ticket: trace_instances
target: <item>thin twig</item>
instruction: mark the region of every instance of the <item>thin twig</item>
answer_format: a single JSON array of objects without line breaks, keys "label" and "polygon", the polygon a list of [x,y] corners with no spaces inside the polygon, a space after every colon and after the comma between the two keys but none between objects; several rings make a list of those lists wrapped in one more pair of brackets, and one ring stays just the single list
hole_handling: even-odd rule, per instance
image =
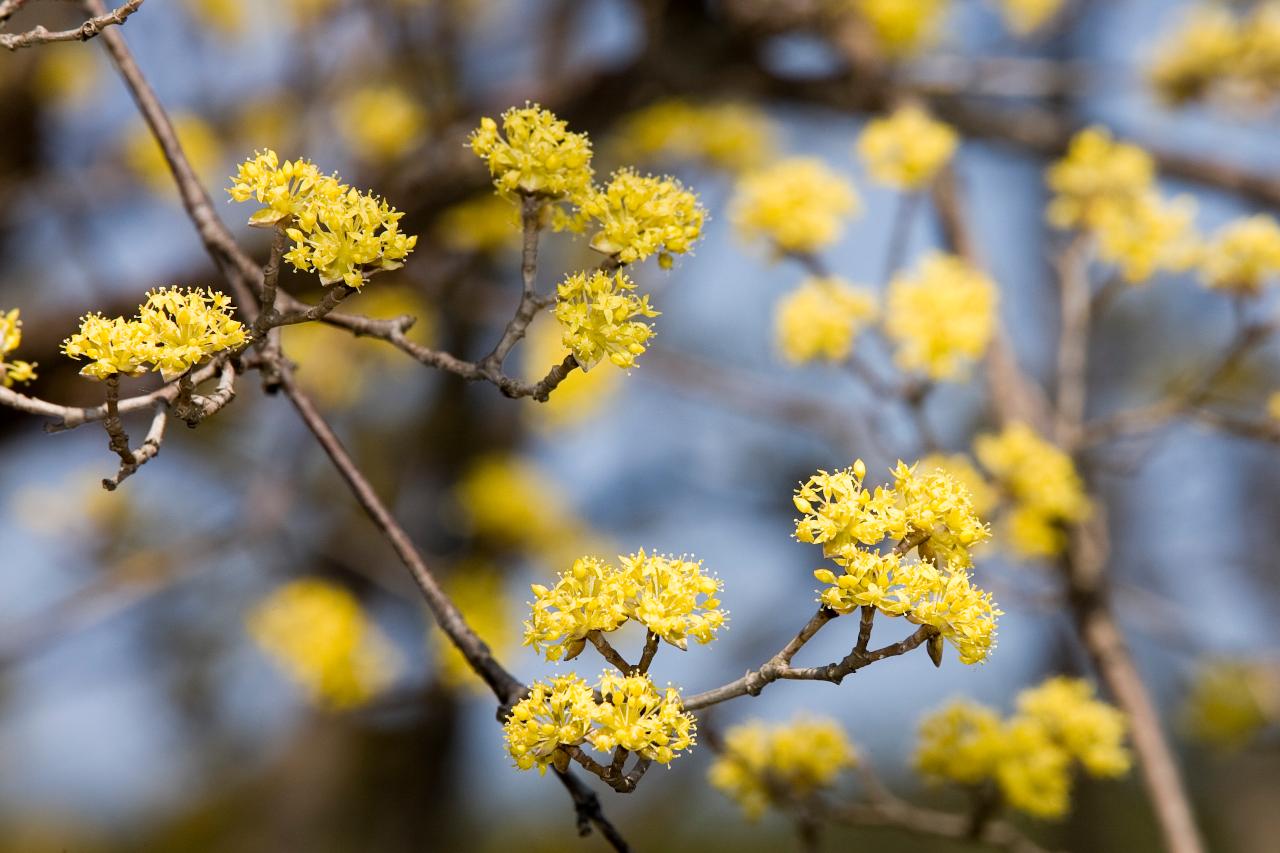
[{"label": "thin twig", "polygon": [[[122,26],[130,16],[139,9],[144,0],[129,0],[109,12],[103,12],[85,21],[76,28],[59,31],[51,31],[43,26],[38,26],[26,32],[17,34],[0,34],[0,46],[11,51],[42,44],[72,41],[88,41],[103,32],[108,26]],[[0,22],[6,20],[17,8],[6,5],[0,8]]]}]

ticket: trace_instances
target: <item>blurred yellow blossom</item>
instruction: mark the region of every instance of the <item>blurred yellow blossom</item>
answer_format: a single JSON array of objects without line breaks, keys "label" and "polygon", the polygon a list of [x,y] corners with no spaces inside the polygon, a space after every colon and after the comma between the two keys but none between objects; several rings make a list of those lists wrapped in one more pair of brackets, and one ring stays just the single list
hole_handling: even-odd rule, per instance
[{"label": "blurred yellow blossom", "polygon": [[931,379],[941,381],[964,378],[972,362],[983,356],[994,332],[997,294],[995,285],[987,275],[960,257],[935,252],[925,257],[913,274],[898,274],[890,283],[886,299],[884,330],[895,344],[895,361],[904,370],[921,372]]},{"label": "blurred yellow blossom", "polygon": [[[618,371],[598,370],[587,372],[578,370],[570,372],[545,403],[523,409],[536,423],[555,428],[567,426],[587,418],[600,411],[604,404],[617,394],[623,377]],[[552,366],[560,364],[571,351],[563,345],[561,327],[551,318],[543,318],[539,316],[531,324],[520,352],[522,359],[522,376],[526,381],[535,382],[541,380]]]},{"label": "blurred yellow blossom", "polygon": [[[506,591],[502,574],[490,567],[464,563],[450,574],[445,584],[446,592],[462,614],[468,624],[489,647],[497,657],[502,658],[516,646],[516,635],[513,629],[515,618],[514,603]],[[456,688],[466,685],[487,692],[487,688],[468,663],[463,655],[437,625],[433,630],[437,641],[435,645],[438,677],[449,687]]]},{"label": "blurred yellow blossom", "polygon": [[1280,391],[1275,391],[1270,394],[1266,403],[1266,412],[1268,417],[1273,420],[1280,421]]},{"label": "blurred yellow blossom", "polygon": [[1020,36],[1027,36],[1040,29],[1057,15],[1063,7],[1065,0],[998,0],[999,8],[1004,21],[1009,30]]},{"label": "blurred yellow blossom", "polygon": [[81,45],[53,43],[42,46],[36,59],[31,81],[32,92],[39,100],[58,104],[67,107],[76,107],[85,104],[97,88],[102,77],[98,56],[94,51],[83,50]]},{"label": "blurred yellow blossom", "polygon": [[1014,808],[1040,818],[1060,818],[1069,810],[1073,771],[1077,766],[1089,775],[1102,778],[1119,777],[1128,771],[1132,760],[1123,740],[1128,726],[1124,716],[1116,708],[1095,698],[1092,686],[1080,679],[1056,677],[1019,693],[1016,713],[1004,720],[990,708],[964,700],[955,701],[928,715],[922,722],[913,762],[917,771],[928,780],[974,786],[990,781],[997,783],[1002,799]]},{"label": "blurred yellow blossom", "polygon": [[905,58],[915,55],[935,42],[949,7],[949,0],[846,0],[845,5],[849,5],[868,25],[882,54],[894,59]]},{"label": "blurred yellow blossom", "polygon": [[490,253],[505,249],[520,247],[521,227],[519,211],[508,201],[494,194],[484,194],[453,205],[441,213],[434,230],[438,240],[445,247],[455,251]]},{"label": "blurred yellow blossom", "polygon": [[775,336],[779,350],[789,362],[798,363],[821,359],[836,362],[846,359],[852,351],[857,333],[875,319],[877,312],[876,298],[871,291],[836,277],[809,278],[779,302],[775,311]]},{"label": "blurred yellow blossom", "polygon": [[1005,519],[1006,530],[1002,535],[1014,552],[1025,557],[1051,556],[1061,552],[1067,543],[1066,525],[1088,518],[1091,507],[1082,481],[1070,456],[1040,436],[1027,424],[1019,422],[1008,425],[1001,433],[980,435],[974,441],[974,455],[1013,504]]},{"label": "blurred yellow blossom", "polygon": [[1237,13],[1223,4],[1200,3],[1189,8],[1179,25],[1167,33],[1157,47],[1147,68],[1147,78],[1158,95],[1173,105],[1220,96],[1229,103],[1239,103],[1247,107],[1273,100],[1280,92],[1280,2],[1267,0],[1253,4],[1247,12]]},{"label": "blurred yellow blossom", "polygon": [[590,273],[577,273],[569,276],[558,286],[556,302],[553,313],[562,330],[562,342],[574,355],[582,370],[587,371],[605,358],[622,369],[634,367],[636,357],[645,352],[645,345],[653,333],[651,325],[633,318],[653,318],[659,314],[649,306],[647,295],[638,296],[633,293],[635,285],[626,273],[620,270],[612,274],[597,270]]},{"label": "blurred yellow blossom", "polygon": [[732,103],[698,104],[678,99],[664,99],[625,116],[617,132],[616,155],[624,161],[684,160],[693,161],[736,174],[764,165],[775,152],[775,131],[768,117],[760,110],[744,104]]},{"label": "blurred yellow blossom", "polygon": [[1127,284],[1137,284],[1147,281],[1158,271],[1182,272],[1195,265],[1200,255],[1200,239],[1194,227],[1195,201],[1187,195],[1168,200],[1151,191],[1138,197],[1133,205],[1122,208],[1111,206],[1101,206],[1092,225],[1098,239],[1098,253],[1102,260],[1115,265]]},{"label": "blurred yellow blossom", "polygon": [[909,105],[898,108],[889,116],[872,119],[859,137],[856,150],[873,180],[899,190],[916,190],[928,184],[942,167],[950,161],[958,145],[959,137],[949,125],[935,120],[919,106]]},{"label": "blurred yellow blossom", "polygon": [[20,310],[15,308],[8,311],[0,310],[0,386],[8,388],[17,382],[28,383],[37,377],[34,369],[37,364],[15,359],[9,361],[8,356],[20,346],[22,338],[22,322],[20,316]]},{"label": "blurred yellow blossom", "polygon": [[[162,150],[147,126],[139,124],[132,127],[123,141],[123,153],[127,165],[154,192],[176,192],[176,183]],[[180,113],[173,116],[174,129],[185,153],[196,174],[212,183],[222,163],[222,146],[216,130],[201,117],[188,113]]]},{"label": "blurred yellow blossom", "polygon": [[320,706],[335,710],[349,709],[366,703],[391,684],[399,668],[398,655],[352,594],[334,583],[315,579],[304,579],[284,584],[254,606],[247,619],[248,632],[263,651]]},{"label": "blurred yellow blossom", "polygon": [[1237,749],[1246,745],[1265,730],[1280,723],[1280,669],[1275,662],[1225,659],[1209,660],[1199,666],[1184,703],[1183,718],[1186,726],[1192,736],[1208,744],[1227,749]]},{"label": "blurred yellow blossom", "polygon": [[841,772],[858,764],[857,752],[836,720],[822,717],[798,717],[788,723],[771,725],[758,720],[734,726],[725,733],[723,748],[708,770],[709,782],[737,803],[751,820],[758,819],[780,790],[788,797],[803,799],[815,792],[832,786]]},{"label": "blurred yellow blossom", "polygon": [[745,175],[739,181],[731,206],[731,219],[744,240],[767,239],[779,253],[809,253],[827,247],[840,238],[844,220],[860,211],[860,198],[847,178],[830,170],[821,160],[814,158],[788,158]]},{"label": "blurred yellow blossom", "polygon": [[225,38],[234,38],[244,33],[246,29],[246,10],[244,0],[186,0],[186,6],[197,23]]},{"label": "blurred yellow blossom", "polygon": [[1262,213],[1230,222],[1215,233],[1204,249],[1200,271],[1204,283],[1212,289],[1242,294],[1256,294],[1264,285],[1275,281],[1280,275],[1280,226],[1273,217]]},{"label": "blurred yellow blossom", "polygon": [[427,122],[425,110],[406,90],[394,84],[364,86],[354,90],[339,99],[334,114],[335,123],[349,149],[364,160],[378,163],[393,162],[401,158],[419,142]]},{"label": "blurred yellow blossom", "polygon": [[1050,223],[1059,229],[1095,227],[1107,213],[1130,215],[1135,206],[1152,189],[1155,178],[1155,166],[1150,154],[1135,145],[1115,141],[1105,128],[1094,126],[1081,131],[1072,138],[1065,156],[1051,165],[1046,173],[1046,182],[1054,195],[1048,206],[1047,216]]}]

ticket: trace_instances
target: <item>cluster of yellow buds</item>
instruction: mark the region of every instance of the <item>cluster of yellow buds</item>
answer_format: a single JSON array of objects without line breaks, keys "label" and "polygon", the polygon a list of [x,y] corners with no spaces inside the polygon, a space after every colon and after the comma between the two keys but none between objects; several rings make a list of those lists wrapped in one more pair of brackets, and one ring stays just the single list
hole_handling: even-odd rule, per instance
[{"label": "cluster of yellow buds", "polygon": [[391,684],[398,669],[398,658],[391,644],[370,620],[354,596],[343,588],[327,581],[305,579],[288,583],[274,591],[254,607],[247,619],[248,632],[260,648],[320,706],[336,711],[363,705]]},{"label": "cluster of yellow buds", "polygon": [[857,151],[873,180],[899,190],[916,190],[929,184],[937,173],[950,161],[958,145],[959,137],[951,127],[934,119],[921,106],[909,105],[897,109],[891,115],[870,120],[858,139]]},{"label": "cluster of yellow buds", "polygon": [[1153,186],[1155,177],[1155,164],[1150,155],[1138,146],[1116,141],[1104,127],[1090,127],[1076,134],[1071,140],[1066,155],[1047,169],[1046,181],[1054,196],[1050,202],[1047,213],[1050,223],[1059,228],[1094,228],[1099,226],[1099,220],[1111,210],[1123,215],[1128,213]]},{"label": "cluster of yellow buds", "polygon": [[744,240],[767,239],[778,253],[811,253],[833,244],[841,235],[844,219],[857,213],[860,208],[860,199],[852,184],[816,158],[788,158],[743,176],[738,183],[731,207],[731,218]]},{"label": "cluster of yellow buds", "polygon": [[1091,684],[1077,678],[1055,677],[1019,693],[1016,713],[1003,720],[995,710],[966,700],[955,701],[928,716],[922,723],[913,765],[927,779],[971,786],[989,782],[996,784],[1004,801],[1016,809],[1041,818],[1056,818],[1067,814],[1075,766],[1092,776],[1111,779],[1129,771],[1131,758],[1123,742],[1128,722],[1119,710],[1095,698]]},{"label": "cluster of yellow buds", "polygon": [[590,242],[592,248],[625,264],[637,263],[657,252],[662,268],[670,268],[673,254],[686,254],[700,237],[706,213],[695,194],[685,189],[677,179],[666,177],[642,176],[629,168],[615,173],[605,187],[593,190],[584,196],[579,203],[579,217],[592,221],[597,229]]},{"label": "cluster of yellow buds", "polygon": [[248,223],[261,227],[283,227],[294,245],[284,258],[300,271],[317,273],[323,285],[341,283],[358,290],[370,274],[399,268],[416,245],[417,237],[400,233],[399,222],[403,214],[378,197],[357,190],[340,181],[336,175],[322,175],[313,163],[305,160],[279,162],[276,152],[267,149],[241,164],[228,192],[239,203],[253,199],[266,206],[252,215]]},{"label": "cluster of yellow buds", "polygon": [[664,99],[625,116],[617,132],[616,152],[623,161],[672,160],[693,161],[736,174],[761,166],[773,156],[775,149],[775,132],[769,119],[758,109],[738,103],[697,104],[678,99]]},{"label": "cluster of yellow buds", "polygon": [[[865,466],[859,459],[851,468],[834,472],[820,471],[798,488],[792,501],[803,515],[796,523],[796,540],[822,546],[824,556],[844,568],[842,574],[819,568],[813,575],[828,587],[819,594],[822,604],[844,614],[867,605],[889,616],[904,616],[912,623],[936,627],[939,637],[955,645],[963,664],[985,661],[995,644],[996,617],[1001,615],[990,595],[972,585],[968,569],[972,566],[971,549],[989,538],[989,531],[973,510],[971,497],[964,485],[939,468],[923,475],[901,461],[893,472],[893,487],[864,488]],[[882,545],[894,546],[887,554],[875,550]],[[913,549],[919,559],[909,557]]]},{"label": "cluster of yellow buds", "polygon": [[1201,4],[1192,8],[1178,27],[1166,35],[1147,70],[1148,79],[1155,90],[1166,101],[1176,105],[1217,96],[1229,101],[1255,105],[1272,100],[1280,93],[1280,2],[1266,0],[1255,4],[1247,15],[1239,15],[1222,4]]},{"label": "cluster of yellow buds", "polygon": [[0,386],[7,388],[18,382],[28,383],[37,377],[35,371],[36,364],[16,359],[8,361],[8,356],[20,346],[22,337],[22,323],[19,309],[12,309],[6,312],[0,310]]},{"label": "cluster of yellow buds", "polygon": [[525,641],[551,660],[575,658],[583,649],[590,632],[610,633],[630,619],[640,624],[666,642],[684,650],[690,637],[702,644],[711,642],[728,617],[720,607],[721,580],[704,572],[701,561],[647,553],[643,549],[628,556],[619,556],[619,567],[595,557],[585,556],[577,560],[569,571],[560,573],[554,586],[532,585],[531,619],[525,623]]},{"label": "cluster of yellow buds", "polygon": [[1024,423],[1013,423],[998,434],[978,436],[974,444],[975,455],[1012,503],[1004,515],[1002,536],[1017,554],[1028,557],[1051,556],[1060,553],[1067,543],[1066,525],[1084,520],[1090,514],[1091,507],[1081,479],[1070,456],[1037,434],[1033,428]]},{"label": "cluster of yellow buds", "polygon": [[751,820],[758,819],[779,793],[799,799],[832,786],[842,771],[858,764],[858,755],[841,726],[833,719],[800,717],[786,724],[769,725],[761,721],[754,721],[732,727],[725,733],[723,749],[709,769],[708,778],[711,784],[736,802]]},{"label": "cluster of yellow buds", "polygon": [[972,362],[983,356],[995,331],[997,292],[995,284],[984,272],[960,257],[934,252],[924,258],[914,274],[898,274],[890,283],[886,297],[885,330],[896,346],[895,361],[904,370],[921,372],[932,380],[951,380],[963,378]]},{"label": "cluster of yellow buds", "polygon": [[642,355],[653,332],[651,325],[633,318],[653,318],[659,313],[650,307],[647,295],[638,296],[634,293],[636,286],[626,273],[620,270],[611,274],[601,271],[569,275],[558,287],[554,315],[561,327],[563,345],[572,352],[582,370],[589,370],[604,358],[623,369],[633,368],[637,356]]},{"label": "cluster of yellow buds", "polygon": [[775,334],[778,347],[788,362],[799,363],[821,359],[832,362],[838,362],[848,357],[853,349],[858,333],[874,319],[878,311],[874,294],[866,288],[856,286],[836,276],[806,279],[796,290],[780,300],[775,313]]},{"label": "cluster of yellow buds", "polygon": [[494,119],[485,117],[470,138],[471,150],[485,160],[499,192],[508,195],[522,194],[551,199],[580,200],[592,189],[591,144],[586,135],[568,131],[566,122],[535,104],[527,104],[522,108],[511,108],[502,115],[502,130]]},{"label": "cluster of yellow buds", "polygon": [[249,341],[245,326],[231,317],[233,309],[228,296],[210,289],[176,288],[151,290],[134,319],[104,318],[99,313],[83,316],[79,331],[62,342],[62,352],[74,359],[88,358],[91,362],[79,371],[82,375],[101,380],[113,375],[133,376],[151,370],[160,372],[166,381],[173,379],[218,353],[242,348]]},{"label": "cluster of yellow buds", "polygon": [[588,682],[574,674],[557,677],[549,684],[540,681],[531,686],[529,695],[514,707],[504,726],[508,751],[520,770],[536,768],[544,774],[548,765],[565,771],[571,758],[566,748],[586,745],[607,754],[619,747],[650,761],[667,764],[694,744],[696,720],[684,711],[678,690],[672,686],[660,691],[647,675],[624,675],[606,671],[597,686],[599,701]]}]

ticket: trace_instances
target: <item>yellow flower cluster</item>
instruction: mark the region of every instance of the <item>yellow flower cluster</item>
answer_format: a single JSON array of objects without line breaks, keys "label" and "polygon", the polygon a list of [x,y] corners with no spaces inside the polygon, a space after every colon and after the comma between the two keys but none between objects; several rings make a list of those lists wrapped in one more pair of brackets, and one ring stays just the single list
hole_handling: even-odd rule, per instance
[{"label": "yellow flower cluster", "polygon": [[995,330],[996,286],[987,275],[960,257],[934,252],[924,258],[914,275],[898,274],[890,283],[886,299],[885,331],[896,344],[895,360],[904,370],[921,372],[933,380],[954,380],[965,376],[971,362],[983,356]]},{"label": "yellow flower cluster", "polygon": [[710,643],[726,621],[726,614],[719,606],[720,579],[704,573],[701,562],[639,551],[630,556],[619,556],[620,567],[593,556],[577,559],[570,571],[560,573],[553,588],[534,583],[530,620],[525,623],[525,645],[531,645],[550,660],[572,659],[583,650],[588,632],[613,632],[630,618],[679,649],[686,649],[689,637],[702,644]]},{"label": "yellow flower cluster", "polygon": [[697,104],[678,99],[664,99],[632,113],[622,121],[618,131],[617,154],[625,160],[677,160],[694,161],[735,174],[759,167],[771,158],[775,149],[774,130],[770,121],[761,111],[747,105],[732,103]]},{"label": "yellow flower cluster", "polygon": [[876,298],[869,290],[854,285],[838,277],[815,278],[806,280],[794,291],[779,302],[775,314],[775,333],[778,347],[788,362],[799,363],[821,359],[833,362],[842,361],[851,353],[858,333],[873,320],[877,312]]},{"label": "yellow flower cluster", "polygon": [[1046,174],[1047,183],[1054,195],[1050,202],[1047,215],[1050,223],[1059,228],[1095,228],[1110,208],[1118,208],[1118,214],[1127,215],[1141,198],[1152,189],[1155,176],[1154,162],[1149,154],[1135,145],[1114,141],[1107,129],[1094,126],[1079,132],[1072,138],[1065,156],[1050,166]]},{"label": "yellow flower cluster", "polygon": [[1038,30],[1056,16],[1064,5],[1064,0],[999,0],[1000,12],[1007,27],[1014,33],[1021,36],[1027,36]]},{"label": "yellow flower cluster", "polygon": [[1212,289],[1242,294],[1257,294],[1263,285],[1280,277],[1280,226],[1273,217],[1263,214],[1258,214],[1228,224],[1218,231],[1205,247],[1200,271],[1205,284]]},{"label": "yellow flower cluster", "polygon": [[[815,578],[828,586],[819,594],[822,604],[843,614],[868,605],[889,616],[905,616],[911,623],[934,626],[941,637],[956,646],[962,662],[969,664],[985,660],[994,646],[996,618],[1000,613],[989,594],[973,586],[968,571],[972,564],[971,549],[989,538],[989,531],[973,511],[972,501],[964,485],[940,469],[920,475],[914,467],[898,462],[892,487],[864,488],[865,467],[859,459],[851,468],[831,473],[820,471],[800,486],[792,500],[803,516],[795,522],[798,541],[822,545],[824,555],[845,569],[841,575],[824,568],[814,571]],[[899,546],[887,554],[874,550],[883,544],[909,543],[920,559],[909,558],[910,549]]]},{"label": "yellow flower cluster", "polygon": [[1280,671],[1274,662],[1239,660],[1213,660],[1199,667],[1184,706],[1183,717],[1190,734],[1208,744],[1227,749],[1242,748],[1268,728],[1280,724]]},{"label": "yellow flower cluster", "polygon": [[441,214],[435,230],[441,244],[450,249],[461,252],[476,252],[489,253],[518,246],[521,229],[519,216],[515,209],[507,200],[492,194],[486,194],[459,203],[448,208]]},{"label": "yellow flower cluster", "polygon": [[1195,265],[1200,256],[1200,239],[1194,227],[1195,203],[1190,196],[1181,196],[1171,200],[1162,198],[1157,192],[1146,192],[1137,197],[1130,206],[1106,205],[1099,207],[1093,226],[1100,259],[1116,266],[1127,284],[1137,284],[1147,281],[1158,271],[1182,272]]},{"label": "yellow flower cluster", "polygon": [[1130,767],[1130,755],[1123,743],[1127,722],[1120,711],[1094,697],[1092,685],[1079,679],[1056,677],[1019,694],[1016,713],[1004,720],[990,708],[960,699],[931,714],[922,723],[914,764],[919,773],[932,780],[971,785],[994,781],[1008,805],[1037,817],[1054,818],[1063,816],[1069,808],[1073,768],[1078,766],[1089,775],[1102,778],[1122,776]]},{"label": "yellow flower cluster", "polygon": [[588,371],[604,357],[622,369],[632,368],[653,333],[653,327],[635,317],[652,318],[660,313],[649,307],[648,296],[634,295],[635,285],[626,273],[620,270],[610,274],[599,270],[589,273],[578,273],[568,276],[558,287],[554,315],[561,327],[563,345],[573,353],[582,370]]},{"label": "yellow flower cluster", "polygon": [[639,262],[656,253],[663,268],[670,268],[672,261],[671,254],[686,254],[701,235],[705,214],[695,194],[685,189],[678,180],[668,177],[642,176],[629,168],[614,173],[606,187],[590,191],[579,203],[579,216],[598,228],[589,243],[592,248],[625,264]]},{"label": "yellow flower cluster", "polygon": [[416,144],[426,125],[426,115],[420,104],[404,89],[396,85],[386,84],[359,88],[346,95],[339,101],[334,114],[335,123],[348,147],[360,158],[374,162],[392,162],[403,156]]},{"label": "yellow flower cluster", "polygon": [[1083,483],[1070,456],[1037,434],[1033,428],[1023,422],[1008,425],[1000,434],[978,436],[974,444],[975,456],[1013,503],[1003,519],[1006,530],[1002,534],[1016,553],[1026,557],[1051,556],[1061,552],[1067,541],[1065,526],[1088,517],[1091,508]]},{"label": "yellow flower cluster", "polygon": [[889,58],[900,59],[916,55],[935,41],[949,5],[949,0],[841,0],[840,5],[853,11],[868,26],[881,52]]},{"label": "yellow flower cluster", "polygon": [[341,282],[358,290],[368,276],[380,271],[398,269],[417,243],[417,237],[400,233],[399,222],[403,214],[373,195],[356,190],[333,176],[322,175],[315,165],[306,160],[286,161],[281,164],[276,153],[268,149],[241,164],[228,193],[237,203],[253,199],[267,206],[253,214],[248,223],[262,227],[283,226],[294,245],[284,258],[300,271],[317,273],[324,285]]},{"label": "yellow flower cluster", "polygon": [[751,820],[759,819],[778,791],[799,799],[833,785],[842,770],[856,766],[858,759],[857,752],[838,723],[833,719],[799,717],[787,724],[769,725],[758,720],[735,726],[726,732],[722,751],[709,768],[708,777],[711,784],[737,803]]},{"label": "yellow flower cluster", "polygon": [[969,493],[973,510],[980,518],[988,517],[997,507],[999,500],[997,490],[989,483],[970,457],[962,453],[949,454],[933,453],[922,458],[917,464],[918,468],[925,471],[941,470],[965,488]]},{"label": "yellow flower cluster", "polygon": [[660,692],[647,675],[625,676],[607,671],[597,686],[600,702],[587,681],[574,674],[557,677],[550,684],[539,682],[532,685],[529,695],[514,707],[504,726],[508,751],[520,770],[536,768],[543,774],[549,765],[561,770],[567,768],[570,759],[564,747],[586,744],[606,754],[619,746],[648,760],[668,765],[678,753],[693,747],[696,724],[693,715],[684,712],[678,690],[670,686]]},{"label": "yellow flower cluster", "polygon": [[844,218],[856,214],[860,208],[860,199],[850,182],[815,158],[788,158],[740,178],[731,207],[731,219],[745,240],[768,239],[779,253],[805,253],[817,251],[832,244],[840,237]]},{"label": "yellow flower cluster", "polygon": [[1230,101],[1257,104],[1273,99],[1280,91],[1280,2],[1268,0],[1255,4],[1247,15],[1239,16],[1221,4],[1201,4],[1192,8],[1180,26],[1165,37],[1147,70],[1148,81],[1162,98],[1175,105],[1219,95]]},{"label": "yellow flower cluster", "polygon": [[568,131],[567,124],[552,113],[534,104],[508,110],[503,114],[501,133],[495,120],[485,117],[470,139],[470,146],[475,154],[485,160],[498,190],[505,194],[526,194],[552,199],[578,200],[587,194],[592,188],[591,143],[585,135]]},{"label": "yellow flower cluster", "polygon": [[256,605],[248,616],[247,627],[253,639],[287,675],[305,689],[310,698],[323,707],[338,710],[356,707],[367,702],[391,684],[399,666],[395,650],[368,617],[350,592],[330,582],[312,579],[303,579],[285,584]]},{"label": "yellow flower cluster", "polygon": [[935,120],[920,106],[908,105],[897,109],[891,115],[870,120],[857,141],[857,151],[873,180],[899,190],[916,190],[928,184],[951,159],[958,145],[958,135],[949,125]]},{"label": "yellow flower cluster", "polygon": [[[514,609],[504,587],[502,574],[488,567],[464,565],[451,574],[446,584],[446,592],[464,616],[468,624],[499,658],[515,646],[515,636],[512,626]],[[488,691],[459,650],[437,625],[436,658],[440,680],[452,689],[467,685]]]},{"label": "yellow flower cluster", "polygon": [[0,310],[0,387],[10,387],[17,382],[28,383],[37,377],[34,369],[37,364],[19,360],[7,360],[8,355],[13,352],[20,346],[22,337],[20,313],[19,309],[12,309],[6,312]]},{"label": "yellow flower cluster", "polygon": [[233,309],[228,296],[212,290],[175,288],[150,290],[135,319],[129,320],[120,317],[109,319],[93,314],[82,316],[80,330],[63,342],[62,351],[73,359],[87,358],[92,361],[81,370],[81,375],[102,379],[114,374],[130,376],[150,370],[160,372],[166,381],[173,379],[217,353],[242,347],[249,341],[244,325],[231,317]]}]

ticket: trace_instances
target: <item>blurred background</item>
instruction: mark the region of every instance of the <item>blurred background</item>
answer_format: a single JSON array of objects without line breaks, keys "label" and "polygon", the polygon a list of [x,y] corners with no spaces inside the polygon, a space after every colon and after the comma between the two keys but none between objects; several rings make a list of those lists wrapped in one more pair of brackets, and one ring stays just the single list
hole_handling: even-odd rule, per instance
[{"label": "blurred background", "polygon": [[[813,610],[815,553],[792,540],[794,483],[861,457],[881,480],[896,458],[922,454],[909,420],[837,367],[787,365],[774,346],[773,307],[805,274],[733,233],[727,207],[738,174],[778,154],[816,155],[859,187],[865,209],[825,259],[838,274],[879,289],[899,198],[865,179],[852,147],[878,96],[861,82],[836,22],[859,14],[857,2],[734,0],[149,0],[122,30],[218,202],[237,162],[261,147],[308,158],[405,210],[404,230],[422,235],[406,268],[377,279],[350,307],[377,316],[416,313],[418,340],[476,357],[486,352],[519,298],[517,227],[488,191],[488,174],[464,143],[480,118],[533,99],[593,137],[598,175],[626,163],[680,176],[711,212],[704,240],[669,273],[649,264],[633,274],[661,312],[654,347],[628,375],[607,365],[572,377],[546,406],[416,365],[384,344],[318,325],[286,329],[284,344],[304,383],[498,656],[525,682],[557,671],[519,644],[529,582],[545,582],[581,553],[691,552],[723,579],[732,628],[713,645],[659,654],[654,675],[696,693],[737,677],[789,639]],[[569,801],[554,780],[511,769],[489,695],[445,652],[414,587],[287,405],[261,394],[251,376],[233,406],[194,432],[173,430],[159,458],[113,494],[98,487],[115,465],[98,428],[45,436],[38,419],[0,408],[0,851],[603,850],[599,836],[578,840]],[[1274,706],[1248,697],[1274,687],[1280,455],[1274,447],[1181,424],[1091,457],[1086,477],[1109,507],[1117,610],[1176,741],[1212,850],[1274,850],[1280,778]],[[981,252],[1000,287],[1001,315],[1026,370],[1049,380],[1059,306],[1051,260],[1064,239],[1044,225],[1044,166],[1064,140],[1040,129],[1097,123],[1176,158],[1280,177],[1274,90],[1171,103],[1151,88],[1148,68],[1192,4],[1156,0],[1068,1],[1032,33],[1019,33],[998,1],[927,2],[933,34],[898,67],[966,137],[955,162]],[[101,392],[56,350],[86,310],[128,314],[152,286],[219,284],[155,147],[99,43],[50,45],[0,55],[0,310],[22,308],[24,358],[40,363],[34,394],[64,403],[97,404]],[[977,579],[1003,606],[998,653],[985,666],[933,665],[921,654],[870,667],[843,685],[795,683],[717,708],[708,725],[813,712],[838,718],[897,793],[946,808],[964,804],[916,780],[908,763],[918,718],[950,697],[970,696],[1007,711],[1019,689],[1053,672],[1090,672],[1048,568],[993,552],[978,562]],[[1232,306],[1182,274],[1120,294],[1097,325],[1090,408],[1101,413],[1153,399],[1231,340]],[[306,577],[349,591],[379,642],[377,692],[359,707],[338,709],[300,687],[252,639],[254,608],[283,584]],[[792,826],[774,815],[753,826],[704,780],[710,752],[699,748],[624,797],[602,790],[606,811],[638,849],[773,849],[794,844]],[[1045,845],[1074,850],[1156,850],[1150,810],[1134,777],[1080,784],[1069,819],[1026,826]],[[667,143],[649,107],[736,106],[748,134],[720,156]],[[943,447],[961,449],[990,424],[980,382],[945,385],[930,397],[926,412]],[[1257,184],[1235,191],[1181,171],[1164,186],[1197,197],[1201,230],[1267,206]],[[556,234],[543,241],[540,283],[597,263],[583,241]],[[532,378],[560,358],[553,322],[543,316],[511,361]],[[935,850],[944,846],[886,830],[829,835],[826,849]],[[16,14],[6,31],[78,24],[76,4],[35,1]],[[1264,351],[1232,380],[1231,395],[1258,400],[1276,385],[1275,352]],[[907,260],[940,244],[939,222],[926,205],[910,220]],[[258,259],[267,245],[230,204],[219,210]],[[835,630],[804,652],[814,664],[842,655]],[[314,299],[314,279],[286,273],[284,288]]]}]

